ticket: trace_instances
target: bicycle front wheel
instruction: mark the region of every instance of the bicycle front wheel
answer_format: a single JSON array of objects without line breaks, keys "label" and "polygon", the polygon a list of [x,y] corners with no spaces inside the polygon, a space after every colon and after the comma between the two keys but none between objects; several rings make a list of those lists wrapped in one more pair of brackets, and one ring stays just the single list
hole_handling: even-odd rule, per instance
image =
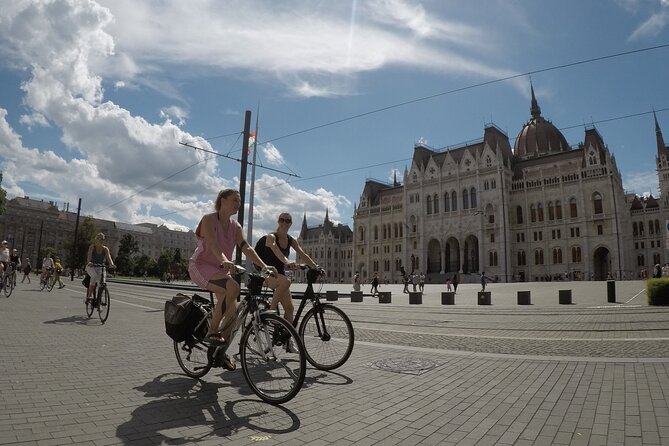
[{"label": "bicycle front wheel", "polygon": [[89,320],[92,315],[94,310],[94,298],[87,298],[85,302],[86,313]]},{"label": "bicycle front wheel", "polygon": [[[262,314],[256,327],[254,322],[249,323],[243,333],[240,343],[240,360],[244,377],[252,391],[264,401],[273,404],[282,404],[292,399],[300,390],[304,381],[306,372],[306,360],[303,346],[294,328],[284,319],[274,314]],[[295,353],[289,346],[291,337],[294,341]]]},{"label": "bicycle front wheel", "polygon": [[104,324],[109,316],[110,304],[110,297],[108,289],[107,290],[106,286],[98,291],[98,295],[97,308],[100,320]]},{"label": "bicycle front wheel", "polygon": [[12,292],[13,288],[12,278],[9,276],[5,276],[3,282],[3,287],[4,293],[7,298],[9,298]]},{"label": "bicycle front wheel", "polygon": [[47,283],[48,279],[42,278],[40,278],[40,291],[44,289]]},{"label": "bicycle front wheel", "polygon": [[307,312],[299,328],[300,337],[304,344],[307,360],[315,367],[321,370],[333,370],[344,364],[351,355],[354,344],[354,333],[352,324],[349,318],[341,309],[330,304],[322,304],[318,307],[314,307]]}]

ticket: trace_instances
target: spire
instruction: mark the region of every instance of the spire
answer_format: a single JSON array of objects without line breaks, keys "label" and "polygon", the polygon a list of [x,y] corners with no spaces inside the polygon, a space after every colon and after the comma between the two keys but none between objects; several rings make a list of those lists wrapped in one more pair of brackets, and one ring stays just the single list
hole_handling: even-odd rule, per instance
[{"label": "spire", "polygon": [[304,212],[303,220],[300,233],[300,238],[302,238],[303,239],[305,237],[308,230],[307,224],[306,213],[306,209]]},{"label": "spire", "polygon": [[654,110],[653,113],[654,117],[656,134],[657,146],[657,150],[658,156],[660,156],[664,154],[666,154],[667,148],[663,139],[662,131],[661,130]]},{"label": "spire", "polygon": [[329,209],[327,208],[326,207],[325,223],[329,222]]},{"label": "spire", "polygon": [[395,169],[393,172],[393,186],[398,186],[397,177],[397,172]]},{"label": "spire", "polygon": [[541,115],[541,110],[536,99],[531,80],[530,79],[531,89],[531,113],[532,117],[536,119],[537,118]]}]

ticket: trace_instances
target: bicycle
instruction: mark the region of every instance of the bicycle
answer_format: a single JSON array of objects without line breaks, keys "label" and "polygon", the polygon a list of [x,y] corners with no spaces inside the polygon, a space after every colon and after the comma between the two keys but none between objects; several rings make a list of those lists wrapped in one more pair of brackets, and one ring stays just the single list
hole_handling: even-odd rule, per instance
[{"label": "bicycle", "polygon": [[109,316],[110,304],[110,297],[106,282],[106,268],[104,264],[90,264],[95,268],[100,268],[100,278],[97,284],[97,288],[93,297],[87,298],[85,302],[86,312],[89,319],[92,315],[93,311],[97,309],[100,321],[104,324]]},{"label": "bicycle", "polygon": [[12,293],[12,292],[15,287],[15,276],[16,278],[15,265],[10,262],[7,267],[2,274],[2,281],[1,285],[5,295],[8,299]]},{"label": "bicycle", "polygon": [[308,300],[311,302],[312,306],[305,314],[299,325],[298,333],[305,349],[307,361],[319,370],[333,370],[344,364],[351,355],[354,345],[354,332],[352,324],[348,316],[339,308],[331,304],[320,302],[320,292],[315,294],[313,284],[325,274],[323,269],[315,269],[305,264],[298,264],[299,268],[307,271],[307,286],[293,321],[293,326],[297,329],[299,320]]},{"label": "bicycle", "polygon": [[44,290],[45,286],[49,292],[52,290],[54,285],[53,276],[52,272],[53,272],[52,268],[46,268],[46,269],[43,273],[40,279],[40,291]]},{"label": "bicycle", "polygon": [[[208,300],[196,294],[192,298],[195,311],[199,311],[199,320],[192,334],[183,341],[174,341],[174,349],[177,360],[182,370],[190,377],[200,378],[207,374],[213,367],[223,367],[226,359],[227,351],[234,340],[239,329],[243,326],[238,353],[243,375],[249,387],[260,399],[271,404],[282,404],[294,398],[301,389],[306,373],[306,354],[296,331],[287,321],[269,310],[269,304],[266,297],[262,295],[262,286],[265,278],[269,276],[268,270],[263,270],[260,274],[248,273],[247,293],[243,297],[237,307],[236,318],[226,324],[218,333],[224,332],[233,323],[230,335],[224,343],[213,342],[206,339],[215,305],[213,296],[211,292]],[[298,353],[294,353],[288,347],[291,338],[295,340]],[[247,271],[243,268],[236,265],[236,272],[240,276]]]}]

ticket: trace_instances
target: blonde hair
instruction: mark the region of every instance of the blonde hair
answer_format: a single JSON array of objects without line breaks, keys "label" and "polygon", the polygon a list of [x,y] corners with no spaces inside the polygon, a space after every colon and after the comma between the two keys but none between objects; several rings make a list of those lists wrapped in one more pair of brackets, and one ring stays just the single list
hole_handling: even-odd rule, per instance
[{"label": "blonde hair", "polygon": [[231,195],[235,193],[239,193],[236,189],[228,188],[229,189],[224,189],[219,192],[215,202],[215,211],[219,211],[221,207],[221,203],[222,199],[230,197]]}]

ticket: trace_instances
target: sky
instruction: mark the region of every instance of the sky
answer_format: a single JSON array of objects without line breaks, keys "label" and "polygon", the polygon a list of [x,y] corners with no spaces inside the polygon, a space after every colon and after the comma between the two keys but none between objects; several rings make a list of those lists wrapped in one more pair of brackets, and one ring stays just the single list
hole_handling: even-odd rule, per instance
[{"label": "sky", "polygon": [[[323,223],[327,211],[330,221],[353,226],[353,214],[366,180],[402,181],[417,141],[439,150],[482,138],[485,126],[493,123],[508,135],[511,143],[530,117],[530,80],[544,117],[560,128],[571,146],[583,141],[586,126],[595,126],[616,158],[627,192],[657,194],[655,122],[653,112],[669,141],[669,0],[549,1],[354,0],[350,1],[275,0],[0,0],[0,169],[8,198],[28,196],[74,210],[81,198],[83,215],[129,223],[148,222],[193,230],[204,213],[212,212],[217,191],[229,187],[238,188],[245,112],[251,111],[251,128],[258,128],[252,239],[275,229],[279,212],[293,213],[295,235],[305,214],[310,227]],[[252,173],[247,172],[247,206]]]}]

